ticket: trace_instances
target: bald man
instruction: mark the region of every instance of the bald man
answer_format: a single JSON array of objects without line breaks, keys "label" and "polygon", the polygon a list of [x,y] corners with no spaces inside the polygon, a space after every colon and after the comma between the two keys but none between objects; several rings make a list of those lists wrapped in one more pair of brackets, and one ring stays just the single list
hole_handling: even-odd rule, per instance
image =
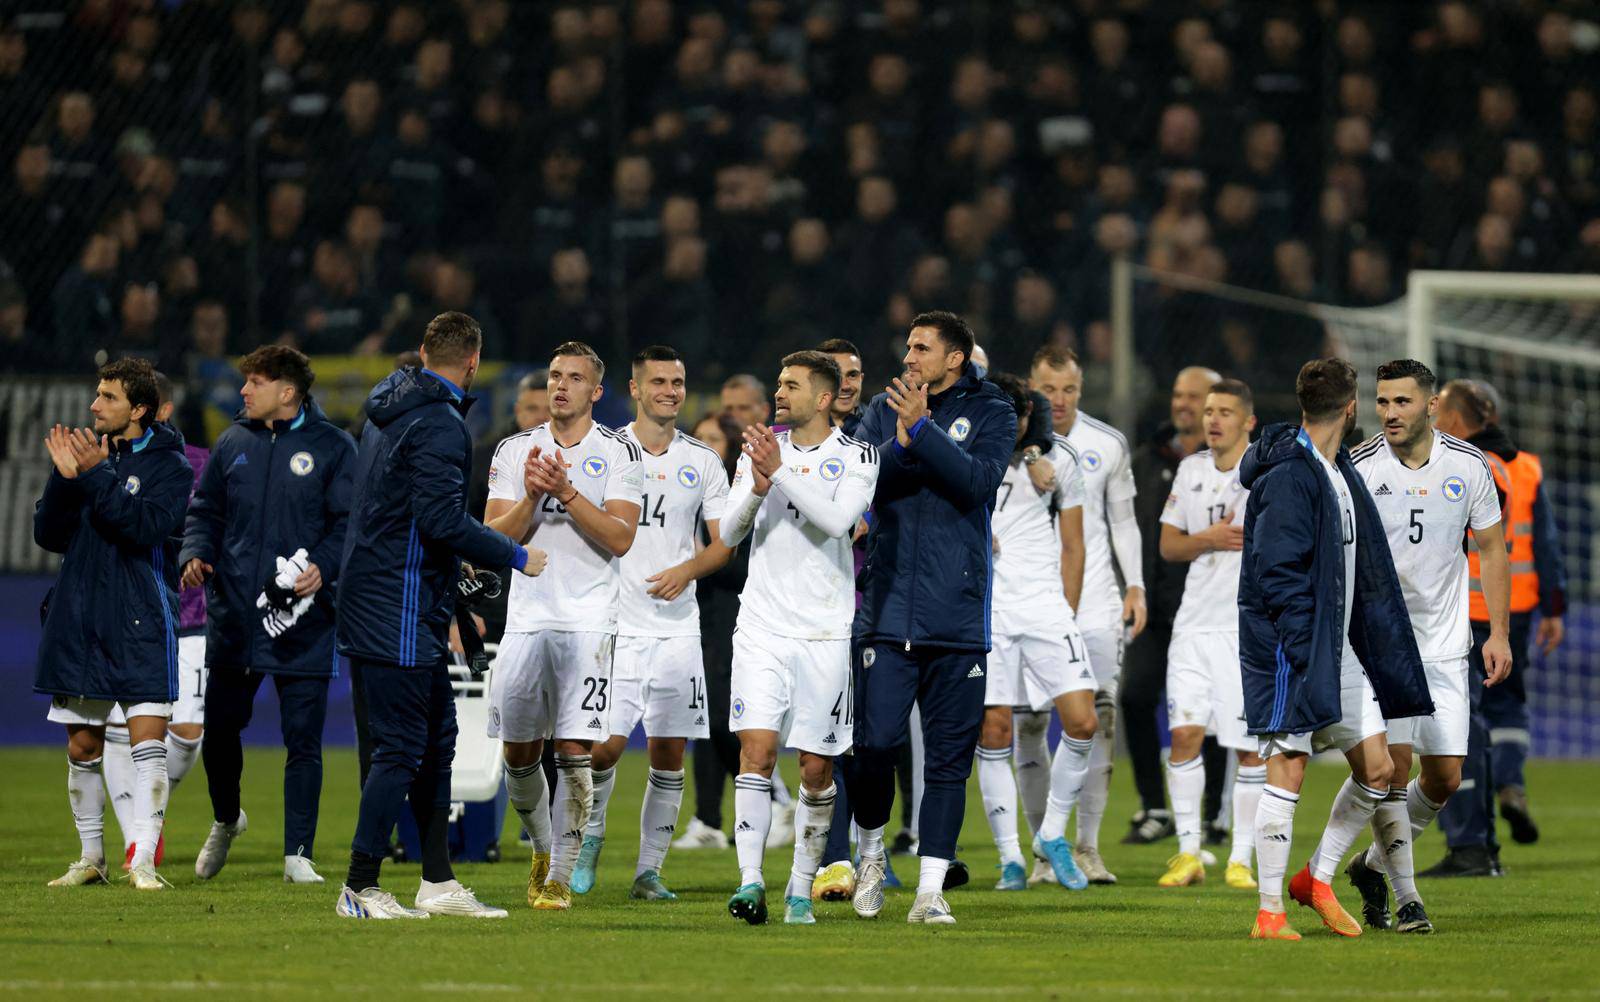
[{"label": "bald man", "polygon": [[[1184,590],[1188,564],[1164,562],[1159,553],[1160,519],[1179,462],[1205,446],[1202,412],[1207,391],[1223,377],[1213,369],[1193,365],[1178,372],[1171,389],[1169,421],[1161,426],[1152,440],[1142,444],[1133,455],[1133,472],[1138,491],[1135,504],[1141,532],[1143,569],[1147,588],[1148,620],[1146,630],[1127,647],[1120,701],[1135,785],[1142,804],[1123,843],[1144,845],[1173,835],[1172,814],[1167,810],[1161,758],[1161,735],[1156,716],[1165,688],[1167,653],[1173,624]],[[1226,757],[1207,754],[1207,764],[1215,756],[1225,772]]]}]

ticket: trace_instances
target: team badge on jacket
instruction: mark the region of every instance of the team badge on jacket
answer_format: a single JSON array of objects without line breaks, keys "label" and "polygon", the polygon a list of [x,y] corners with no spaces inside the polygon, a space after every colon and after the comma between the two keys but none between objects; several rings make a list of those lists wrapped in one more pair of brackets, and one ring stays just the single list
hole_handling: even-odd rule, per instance
[{"label": "team badge on jacket", "polygon": [[971,423],[968,418],[963,416],[956,419],[951,425],[949,429],[949,433],[952,439],[958,442],[965,441],[970,434],[971,430]]},{"label": "team badge on jacket", "polygon": [[291,471],[298,476],[306,476],[314,470],[315,462],[311,452],[302,451],[294,454],[291,458],[289,463]]}]

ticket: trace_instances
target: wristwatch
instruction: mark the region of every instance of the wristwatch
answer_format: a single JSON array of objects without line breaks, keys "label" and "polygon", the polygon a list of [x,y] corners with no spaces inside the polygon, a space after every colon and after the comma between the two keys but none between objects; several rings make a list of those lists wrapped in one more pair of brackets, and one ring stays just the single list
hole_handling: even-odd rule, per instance
[{"label": "wristwatch", "polygon": [[1028,466],[1032,466],[1042,458],[1042,451],[1038,445],[1030,445],[1023,450],[1022,457],[1024,464]]}]

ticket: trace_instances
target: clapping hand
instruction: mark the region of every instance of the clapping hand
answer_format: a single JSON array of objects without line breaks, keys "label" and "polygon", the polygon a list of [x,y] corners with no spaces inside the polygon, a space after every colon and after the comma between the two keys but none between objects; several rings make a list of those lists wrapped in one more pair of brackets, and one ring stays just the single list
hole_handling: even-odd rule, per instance
[{"label": "clapping hand", "polygon": [[109,458],[109,444],[104,435],[98,438],[88,429],[68,429],[58,424],[52,428],[45,441],[47,449],[56,468],[63,478],[73,479]]},{"label": "clapping hand", "polygon": [[928,413],[928,396],[926,384],[913,385],[907,376],[896,376],[886,390],[888,402],[897,415],[897,440],[903,448],[911,446],[910,429]]},{"label": "clapping hand", "polygon": [[771,487],[771,479],[781,466],[781,450],[773,433],[764,425],[757,423],[745,429],[743,451],[750,457],[754,483],[754,494],[765,497]]}]

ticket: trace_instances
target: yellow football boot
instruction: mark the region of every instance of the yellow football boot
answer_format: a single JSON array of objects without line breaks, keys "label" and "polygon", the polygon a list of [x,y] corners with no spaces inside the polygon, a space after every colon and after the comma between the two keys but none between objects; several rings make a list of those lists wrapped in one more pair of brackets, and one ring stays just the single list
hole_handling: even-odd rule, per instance
[{"label": "yellow football boot", "polygon": [[1195,885],[1205,882],[1205,866],[1197,856],[1184,853],[1179,853],[1168,859],[1168,871],[1159,878],[1158,885],[1162,887],[1181,887]]},{"label": "yellow football boot", "polygon": [[1225,882],[1228,887],[1236,889],[1257,889],[1258,885],[1254,877],[1250,866],[1244,863],[1236,861],[1229,861],[1225,873]]}]

